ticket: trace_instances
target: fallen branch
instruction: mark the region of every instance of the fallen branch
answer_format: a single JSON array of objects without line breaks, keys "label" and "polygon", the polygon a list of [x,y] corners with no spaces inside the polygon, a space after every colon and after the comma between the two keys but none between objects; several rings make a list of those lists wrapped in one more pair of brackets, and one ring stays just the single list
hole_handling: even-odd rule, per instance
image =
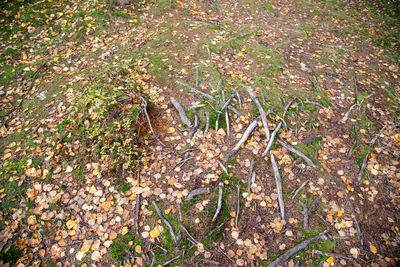
[{"label": "fallen branch", "polygon": [[179,81],[176,82],[186,87],[196,93],[202,96],[211,100],[215,101],[215,98],[213,96],[199,90],[198,90],[195,88],[183,82]]},{"label": "fallen branch", "polygon": [[207,264],[214,265],[220,265],[220,263],[215,261],[203,259],[197,258],[196,257],[195,262],[203,262]]},{"label": "fallen branch", "polygon": [[300,157],[310,166],[314,168],[317,168],[317,166],[313,163],[314,162],[305,155],[304,154],[293,147],[279,140],[278,141],[279,145],[280,144],[287,149],[293,153]]},{"label": "fallen branch", "polygon": [[198,188],[194,190],[189,193],[186,199],[186,201],[193,199],[193,197],[197,196],[198,195],[206,193],[210,193],[210,189],[208,188]]},{"label": "fallen branch", "polygon": [[241,38],[243,38],[252,34],[258,30],[259,29],[258,25],[256,28],[249,32],[244,34],[239,35],[230,39],[229,41],[235,40]]},{"label": "fallen branch", "polygon": [[236,109],[236,108],[232,106],[228,106],[228,109],[232,111],[240,117],[241,115],[242,117],[242,113]]},{"label": "fallen branch", "polygon": [[354,84],[354,91],[355,89],[354,93],[355,99],[355,104],[357,105],[359,103],[358,98],[358,91],[357,80],[355,76],[353,76]]},{"label": "fallen branch", "polygon": [[176,246],[178,244],[178,240],[175,235],[174,232],[173,227],[171,225],[162,214],[159,208],[155,202],[153,201],[152,203],[155,208],[157,213],[161,220],[162,220],[169,230],[170,236],[173,241]]},{"label": "fallen branch", "polygon": [[237,101],[238,99],[239,107],[242,108],[242,103],[240,95],[238,91],[236,90],[235,90]]},{"label": "fallen branch", "polygon": [[267,142],[270,138],[270,133],[267,122],[266,116],[267,116],[265,111],[258,100],[256,96],[255,96],[250,88],[244,85],[242,85],[246,90],[257,107],[259,111],[264,128],[266,135]]},{"label": "fallen branch", "polygon": [[226,163],[229,159],[231,157],[237,153],[243,143],[247,140],[249,136],[256,127],[258,123],[258,119],[255,119],[247,128],[241,139],[239,141],[235,146],[232,151],[231,151],[225,156],[224,160]]},{"label": "fallen branch", "polygon": [[255,165],[255,161],[254,158],[251,162],[250,166],[249,175],[248,181],[248,185],[247,189],[248,193],[250,193],[251,187],[253,180],[252,182],[253,178],[252,180],[253,170]]},{"label": "fallen branch", "polygon": [[155,263],[156,259],[155,253],[154,252],[151,248],[150,250],[151,254],[152,254],[152,258],[151,262],[150,267],[153,267]]},{"label": "fallen branch", "polygon": [[183,123],[187,125],[189,128],[191,125],[191,123],[186,115],[185,111],[178,101],[175,98],[171,97],[170,99],[172,103],[177,110]]},{"label": "fallen branch", "polygon": [[154,131],[152,126],[150,118],[147,111],[147,101],[142,97],[141,97],[143,105],[143,109],[149,125],[151,131],[154,136],[159,143],[164,147],[166,146],[157,136]]},{"label": "fallen branch", "polygon": [[324,236],[327,232],[327,230],[323,232],[316,236],[306,240],[297,245],[289,250],[277,259],[268,265],[268,267],[276,267],[285,263],[294,255],[298,252],[302,250],[307,249],[308,245],[309,245],[319,240],[324,239]]},{"label": "fallen branch", "polygon": [[228,171],[221,161],[217,160],[217,162],[218,162],[220,166],[228,177],[229,177],[229,172]]},{"label": "fallen branch", "polygon": [[[140,203],[140,194],[138,193],[136,193],[136,198],[135,215],[135,228],[137,236],[139,236],[139,221]],[[137,170],[137,185],[140,185],[140,170]]]},{"label": "fallen branch", "polygon": [[365,170],[368,159],[368,158],[373,147],[382,131],[386,128],[387,125],[385,125],[379,132],[371,141],[369,148],[369,149],[363,160],[362,165],[360,169],[360,171],[358,175],[357,176],[357,181],[361,181],[363,175]]},{"label": "fallen branch", "polygon": [[304,216],[303,225],[303,229],[306,230],[308,229],[308,217],[309,213],[308,209],[307,196],[304,202],[303,202],[299,200],[300,205],[303,207],[303,211],[299,212]]},{"label": "fallen branch", "polygon": [[238,179],[237,186],[237,204],[235,218],[235,228],[239,227],[238,226],[238,222],[240,210],[240,184]]},{"label": "fallen branch", "polygon": [[282,123],[281,121],[273,132],[271,136],[267,146],[265,150],[262,155],[262,157],[265,157],[266,156],[274,141],[276,135],[282,125]]},{"label": "fallen branch", "polygon": [[347,120],[349,115],[352,110],[353,109],[355,108],[357,104],[353,104],[348,110],[345,115],[340,121],[341,123],[345,123]]},{"label": "fallen branch", "polygon": [[191,156],[187,158],[182,160],[175,164],[174,168],[178,167],[182,167],[186,162],[193,158],[192,156]]},{"label": "fallen branch", "polygon": [[281,219],[284,220],[285,220],[285,212],[284,205],[282,188],[281,179],[279,172],[279,170],[273,154],[272,152],[270,153],[271,157],[271,161],[274,173],[275,181],[278,193],[278,203],[279,203]]},{"label": "fallen branch", "polygon": [[205,113],[206,117],[206,124],[204,133],[204,137],[206,137],[208,133],[209,129],[210,121],[210,116],[209,112],[207,112]]},{"label": "fallen branch", "polygon": [[217,217],[220,211],[222,206],[222,202],[223,188],[224,183],[221,181],[218,185],[219,191],[218,202],[216,211],[213,218],[212,217],[212,221],[216,221],[215,220]]}]

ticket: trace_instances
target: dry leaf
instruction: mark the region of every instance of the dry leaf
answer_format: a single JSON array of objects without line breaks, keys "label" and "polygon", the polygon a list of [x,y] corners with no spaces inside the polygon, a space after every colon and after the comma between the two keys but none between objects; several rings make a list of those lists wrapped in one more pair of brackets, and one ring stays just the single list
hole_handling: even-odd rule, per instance
[{"label": "dry leaf", "polygon": [[160,232],[157,226],[155,227],[154,228],[154,229],[150,231],[150,236],[153,238],[155,238],[159,236],[160,234]]}]

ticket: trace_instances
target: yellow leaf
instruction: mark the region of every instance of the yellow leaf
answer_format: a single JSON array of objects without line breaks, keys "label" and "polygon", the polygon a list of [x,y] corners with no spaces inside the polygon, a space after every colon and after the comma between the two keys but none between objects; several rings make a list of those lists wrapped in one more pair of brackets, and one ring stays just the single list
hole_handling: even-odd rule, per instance
[{"label": "yellow leaf", "polygon": [[70,236],[74,236],[76,233],[76,231],[74,229],[70,231],[69,234]]},{"label": "yellow leaf", "polygon": [[97,190],[95,186],[93,186],[89,189],[89,193],[91,194],[94,194]]},{"label": "yellow leaf", "polygon": [[123,235],[125,235],[129,232],[128,227],[127,228],[126,226],[122,228],[121,233]]},{"label": "yellow leaf", "polygon": [[3,158],[3,159],[7,159],[11,157],[11,153],[8,153],[4,155]]},{"label": "yellow leaf", "polygon": [[377,252],[377,248],[373,245],[371,243],[370,247],[370,251],[374,254],[378,253]]},{"label": "yellow leaf", "polygon": [[98,175],[100,171],[98,170],[100,169],[96,169],[93,171],[93,175]]},{"label": "yellow leaf", "polygon": [[338,211],[337,216],[337,217],[341,217],[342,215],[342,211]]},{"label": "yellow leaf", "polygon": [[14,147],[16,144],[16,142],[14,142],[10,143],[7,147],[10,148]]},{"label": "yellow leaf", "polygon": [[175,132],[175,128],[171,127],[168,128],[168,133],[174,133]]},{"label": "yellow leaf", "polygon": [[75,225],[76,224],[74,220],[71,220],[67,221],[66,225],[68,229],[72,229]]},{"label": "yellow leaf", "polygon": [[155,238],[159,236],[160,234],[160,232],[157,226],[152,230],[150,232],[150,236],[153,238]]},{"label": "yellow leaf", "polygon": [[334,258],[333,257],[329,257],[326,261],[327,262],[330,264],[332,264],[334,262]]},{"label": "yellow leaf", "polygon": [[35,225],[37,223],[36,218],[36,216],[34,215],[32,215],[28,217],[27,221],[29,225]]},{"label": "yellow leaf", "polygon": [[91,247],[91,242],[85,242],[81,248],[80,252],[81,251],[83,253],[85,253],[89,251]]},{"label": "yellow leaf", "polygon": [[109,202],[104,202],[101,204],[102,208],[106,211],[109,211],[111,207],[111,203]]}]

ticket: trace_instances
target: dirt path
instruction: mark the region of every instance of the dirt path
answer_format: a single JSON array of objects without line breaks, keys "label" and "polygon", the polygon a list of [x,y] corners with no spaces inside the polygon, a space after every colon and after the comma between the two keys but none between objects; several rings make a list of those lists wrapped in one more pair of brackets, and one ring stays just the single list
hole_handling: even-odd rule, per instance
[{"label": "dirt path", "polygon": [[[391,266],[399,262],[399,126],[397,122],[400,101],[398,84],[399,66],[392,47],[385,50],[375,45],[380,25],[370,6],[363,4],[312,1],[249,1],[160,2],[127,7],[97,15],[105,6],[73,4],[55,15],[55,25],[60,24],[59,37],[64,33],[71,39],[29,43],[35,53],[5,57],[5,64],[16,66],[22,60],[32,64],[33,77],[20,70],[15,90],[12,82],[5,83],[4,111],[11,113],[2,117],[2,170],[1,257],[4,262],[29,265],[104,266],[148,266],[164,264],[183,266],[255,266],[273,264],[297,245],[321,234],[319,239],[279,263],[285,265]],[[257,117],[257,125],[234,156],[227,157]],[[184,125],[171,97],[180,103],[192,125]],[[266,114],[267,132],[261,119],[262,114],[247,91],[252,91]],[[149,118],[144,115],[142,94],[147,99]],[[267,154],[268,130],[274,138]],[[36,52],[49,55],[42,65]],[[282,192],[277,191],[277,180],[281,182]],[[154,204],[160,208],[163,218],[158,215]],[[139,138],[141,132],[148,136],[143,140]],[[135,131],[130,130],[136,117]],[[149,119],[155,133],[150,132]]]}]

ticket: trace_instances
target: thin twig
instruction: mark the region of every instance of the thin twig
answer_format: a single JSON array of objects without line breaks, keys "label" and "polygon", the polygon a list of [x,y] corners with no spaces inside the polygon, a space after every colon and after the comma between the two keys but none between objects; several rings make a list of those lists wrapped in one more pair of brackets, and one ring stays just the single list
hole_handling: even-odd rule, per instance
[{"label": "thin twig", "polygon": [[354,84],[354,88],[355,92],[354,90],[355,104],[357,105],[359,103],[358,98],[358,91],[357,80],[355,76],[353,76]]},{"label": "thin twig", "polygon": [[195,261],[198,262],[203,262],[207,264],[216,265],[220,265],[220,263],[215,261],[204,259],[196,258]]},{"label": "thin twig", "polygon": [[324,236],[327,232],[327,230],[323,232],[316,236],[306,240],[297,245],[289,250],[277,259],[268,265],[268,267],[276,267],[285,263],[294,255],[298,252],[302,250],[307,249],[308,245],[309,245],[319,240],[324,239]]},{"label": "thin twig", "polygon": [[285,220],[285,210],[284,205],[282,188],[281,179],[279,172],[279,170],[273,154],[271,151],[270,155],[271,157],[271,161],[274,173],[275,180],[276,186],[278,193],[278,203],[279,203],[281,219],[284,220]]},{"label": "thin twig", "polygon": [[191,156],[187,158],[182,160],[175,164],[174,168],[178,167],[182,167],[186,162],[193,158],[192,156]]},{"label": "thin twig", "polygon": [[237,101],[238,99],[239,107],[242,108],[242,103],[240,95],[238,91],[236,90],[235,90]]},{"label": "thin twig", "polygon": [[310,180],[309,179],[307,180],[297,189],[292,197],[293,200],[299,192]]},{"label": "thin twig", "polygon": [[361,180],[365,170],[369,155],[371,151],[379,136],[386,127],[388,125],[385,125],[379,132],[371,141],[369,148],[369,149],[363,160],[362,165],[360,169],[360,171],[358,175],[357,176],[357,181],[359,181]]},{"label": "thin twig", "polygon": [[196,66],[196,88],[199,88],[199,68],[200,67]]},{"label": "thin twig", "polygon": [[174,232],[173,227],[171,225],[162,214],[159,208],[156,203],[156,202],[153,201],[152,203],[155,208],[157,213],[160,218],[168,228],[170,233],[171,238],[173,241],[176,246],[178,244],[178,240],[175,235]]},{"label": "thin twig", "polygon": [[258,100],[256,96],[255,96],[250,88],[244,85],[242,85],[246,90],[257,107],[259,111],[264,128],[267,141],[270,139],[270,133],[266,117],[267,116],[265,111]]},{"label": "thin twig", "polygon": [[192,141],[195,138],[197,130],[198,130],[199,123],[199,119],[197,114],[197,110],[195,110],[194,113],[194,125],[192,129],[189,134],[189,137]]},{"label": "thin twig", "polygon": [[252,34],[258,30],[259,29],[258,25],[256,28],[249,32],[244,34],[239,35],[230,39],[229,41],[235,40],[241,38],[243,38]]},{"label": "thin twig", "polygon": [[231,101],[232,101],[233,97],[232,95],[228,100],[224,102],[223,107],[222,105],[221,109],[217,112],[216,125],[215,127],[217,132],[218,129],[218,125],[219,119],[222,113],[228,106]]},{"label": "thin twig", "polygon": [[216,211],[213,218],[212,217],[212,221],[216,221],[215,220],[217,217],[221,209],[222,205],[223,186],[224,184],[221,180],[218,185],[219,191],[218,202]]},{"label": "thin twig", "polygon": [[232,106],[228,106],[228,109],[232,111],[240,117],[241,115],[242,117],[242,113],[236,109],[236,108]]},{"label": "thin twig", "polygon": [[256,127],[258,123],[258,119],[255,119],[247,128],[245,132],[242,137],[232,150],[225,156],[224,160],[226,163],[229,159],[231,157],[237,153],[243,143],[247,140],[249,136]]},{"label": "thin twig", "polygon": [[180,255],[177,256],[163,263],[162,266],[167,266],[174,261],[180,258],[182,256]]},{"label": "thin twig", "polygon": [[217,162],[218,162],[220,166],[228,177],[229,177],[229,173],[227,169],[223,164],[221,161],[217,160]]},{"label": "thin twig", "polygon": [[210,231],[210,232],[206,234],[205,239],[206,239],[211,236],[214,232],[218,231],[227,221],[226,219],[225,221],[215,228]]},{"label": "thin twig", "polygon": [[343,123],[345,123],[347,120],[349,115],[353,108],[354,109],[357,105],[358,104],[354,104],[350,106],[350,107],[343,118],[342,118],[340,122]]},{"label": "thin twig", "polygon": [[280,144],[287,149],[293,153],[300,157],[310,166],[314,168],[317,168],[317,166],[313,163],[314,162],[305,155],[304,154],[293,147],[283,142],[278,139],[278,143]]},{"label": "thin twig", "polygon": [[155,263],[156,259],[156,257],[154,252],[151,248],[150,251],[152,255],[152,260],[150,266],[151,267],[153,267]]}]

